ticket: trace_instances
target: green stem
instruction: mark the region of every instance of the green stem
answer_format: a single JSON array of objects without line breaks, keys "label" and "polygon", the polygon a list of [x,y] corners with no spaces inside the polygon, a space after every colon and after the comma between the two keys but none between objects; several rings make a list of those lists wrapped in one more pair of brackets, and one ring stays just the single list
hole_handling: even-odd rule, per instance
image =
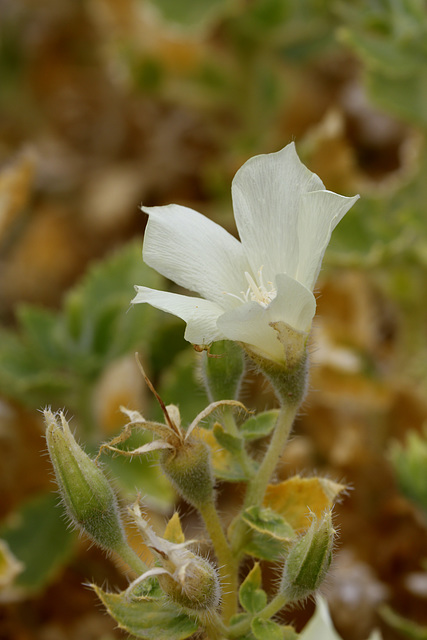
[{"label": "green stem", "polygon": [[[266,607],[256,614],[256,616],[265,619],[269,619],[286,605],[286,598],[281,594],[277,594]],[[251,623],[251,619],[249,620],[245,620],[233,626],[228,633],[227,638],[232,640],[241,636],[247,632],[250,628]]]},{"label": "green stem", "polygon": [[[268,485],[279,459],[282,454],[290,433],[296,413],[299,405],[294,404],[281,407],[273,435],[266,453],[262,462],[254,478],[249,482],[242,511],[251,506],[256,506],[261,505]],[[246,530],[246,525],[241,519],[235,526],[232,539],[232,548],[235,555],[240,553],[243,540]]]},{"label": "green stem", "polygon": [[283,407],[282,405],[277,421],[269,446],[256,475],[249,484],[245,499],[245,508],[252,506],[261,504],[266,490],[278,462],[282,454],[292,428],[296,413],[298,409],[298,405],[288,405]]},{"label": "green stem", "polygon": [[212,542],[218,562],[218,568],[221,581],[223,588],[223,618],[226,623],[237,611],[237,601],[236,599],[238,587],[237,572],[237,560],[233,555],[226,537],[217,511],[213,502],[212,500],[199,509]]},{"label": "green stem", "polygon": [[137,576],[141,575],[148,570],[147,565],[143,562],[132,548],[125,542],[124,542],[114,550],[120,558],[132,569]]},{"label": "green stem", "polygon": [[217,613],[215,612],[207,612],[205,613],[199,613],[198,616],[200,622],[205,629],[208,636],[210,640],[221,640],[224,638],[228,638],[228,630]]}]

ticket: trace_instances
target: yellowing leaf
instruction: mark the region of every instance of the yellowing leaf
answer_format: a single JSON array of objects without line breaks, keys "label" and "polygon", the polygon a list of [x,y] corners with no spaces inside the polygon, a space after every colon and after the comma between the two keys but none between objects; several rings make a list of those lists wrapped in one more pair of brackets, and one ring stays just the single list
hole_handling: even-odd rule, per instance
[{"label": "yellowing leaf", "polygon": [[302,478],[298,475],[280,483],[268,486],[264,500],[263,505],[272,509],[284,517],[289,524],[296,530],[307,529],[311,522],[310,512],[319,517],[332,506],[334,501],[341,492],[345,490],[345,486],[325,478],[314,477],[310,478]]},{"label": "yellowing leaf", "polygon": [[216,477],[225,481],[236,482],[247,480],[247,475],[237,460],[231,454],[231,453],[221,446],[216,439],[212,431],[205,429],[199,429],[198,434],[208,445],[210,447],[214,472]]}]

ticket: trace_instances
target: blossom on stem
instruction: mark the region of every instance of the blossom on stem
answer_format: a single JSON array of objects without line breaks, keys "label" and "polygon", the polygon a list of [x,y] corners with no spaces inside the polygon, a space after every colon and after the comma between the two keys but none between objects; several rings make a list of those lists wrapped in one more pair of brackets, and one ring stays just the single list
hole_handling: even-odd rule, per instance
[{"label": "blossom on stem", "polygon": [[293,142],[279,152],[250,158],[236,173],[232,185],[233,208],[240,241],[214,222],[192,209],[176,204],[141,209],[149,215],[143,246],[143,260],[164,276],[200,296],[196,297],[155,290],[139,285],[132,303],[146,303],[182,318],[187,324],[185,338],[191,343],[205,347],[218,340],[227,339],[242,343],[263,357],[281,364],[289,358],[287,344],[294,339],[303,346],[310,329],[316,306],[313,290],[332,231],[359,196],[345,197],[327,190],[318,176],[307,169],[299,160]]}]

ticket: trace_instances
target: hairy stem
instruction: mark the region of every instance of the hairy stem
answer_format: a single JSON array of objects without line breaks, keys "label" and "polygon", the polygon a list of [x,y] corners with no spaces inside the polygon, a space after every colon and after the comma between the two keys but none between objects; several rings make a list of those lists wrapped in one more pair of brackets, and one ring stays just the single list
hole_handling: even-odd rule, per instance
[{"label": "hairy stem", "polygon": [[[286,598],[281,594],[277,594],[266,606],[266,607],[256,614],[257,617],[265,619],[269,619],[286,605]],[[243,620],[243,621],[234,625],[228,633],[227,637],[231,640],[238,638],[245,634],[250,628],[251,620]]]},{"label": "hairy stem", "polygon": [[277,421],[269,446],[256,475],[249,484],[246,494],[244,508],[255,505],[261,505],[265,492],[273,473],[282,454],[292,428],[296,413],[298,409],[298,405],[289,405],[287,406],[282,406]]},{"label": "hairy stem", "polygon": [[237,612],[237,602],[236,597],[238,588],[237,573],[237,562],[231,551],[229,544],[227,540],[217,511],[213,502],[214,501],[210,501],[200,508],[200,512],[204,521],[207,530],[211,539],[218,562],[218,567],[223,590],[223,618],[226,623]]},{"label": "hairy stem", "polygon": [[[291,405],[282,406],[277,421],[273,435],[266,453],[262,462],[255,476],[249,483],[247,489],[242,511],[251,506],[257,506],[261,504],[265,494],[266,489],[280,457],[282,454],[290,433],[292,426],[298,407],[295,403]],[[232,547],[234,555],[239,555],[246,530],[246,525],[241,519],[235,526],[232,539]]]}]

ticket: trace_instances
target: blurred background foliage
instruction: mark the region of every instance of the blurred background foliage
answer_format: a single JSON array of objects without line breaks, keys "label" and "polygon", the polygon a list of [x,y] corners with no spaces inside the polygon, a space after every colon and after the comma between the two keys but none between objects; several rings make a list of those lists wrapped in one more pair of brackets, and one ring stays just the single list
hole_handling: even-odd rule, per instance
[{"label": "blurred background foliage", "polygon": [[[143,384],[133,356],[136,350],[165,402],[178,402],[184,421],[189,422],[207,402],[196,372],[201,357],[184,343],[182,323],[149,307],[128,308],[135,284],[171,287],[142,263],[140,251],[145,219],[137,207],[175,202],[196,208],[235,233],[229,189],[234,173],[249,156],[276,151],[295,139],[300,157],[333,191],[363,196],[335,231],[318,285],[318,315],[313,335],[311,390],[278,473],[280,477],[314,470],[353,487],[336,510],[336,523],[342,534],[327,594],[337,628],[345,640],[361,640],[376,623],[385,638],[424,637],[427,623],[426,524],[427,471],[425,425],[427,414],[427,209],[427,6],[424,0],[42,0],[0,0],[0,518],[0,601],[0,638],[27,640],[111,639],[123,636],[95,605],[95,596],[80,585],[87,580],[124,586],[116,566],[69,531],[56,505],[38,409],[66,407],[81,441],[91,452],[123,426],[120,404],[141,410],[146,417],[159,417],[158,410]],[[157,470],[154,453],[150,460],[106,460],[124,500],[140,490],[160,532],[177,498]],[[274,397],[251,372],[241,397],[251,408],[272,409]],[[240,495],[238,483],[218,488],[221,510],[231,514]],[[184,504],[178,504],[189,531],[200,533],[200,525]],[[310,602],[305,609],[290,612],[299,629],[313,610]]]}]

